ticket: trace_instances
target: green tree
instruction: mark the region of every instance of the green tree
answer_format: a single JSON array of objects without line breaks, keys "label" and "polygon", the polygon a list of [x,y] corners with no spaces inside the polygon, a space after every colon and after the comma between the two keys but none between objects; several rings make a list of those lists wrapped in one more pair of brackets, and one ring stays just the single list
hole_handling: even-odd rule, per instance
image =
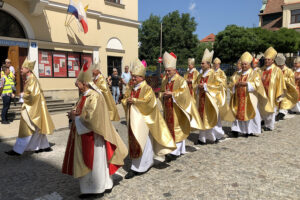
[{"label": "green tree", "polygon": [[247,51],[253,52],[255,48],[258,39],[256,35],[253,31],[249,31],[248,29],[234,25],[230,25],[225,28],[225,30],[217,34],[215,44],[214,43],[215,56],[219,57],[224,63],[231,63],[231,64],[237,61],[244,52]]},{"label": "green tree", "polygon": [[191,14],[180,14],[179,11],[175,11],[163,17],[162,19],[158,16],[151,15],[149,19],[145,20],[139,30],[139,40],[141,44],[139,51],[140,58],[146,60],[151,64],[156,64],[160,53],[160,23],[164,24],[163,25],[163,51],[173,52],[177,55],[178,59],[178,64],[187,64],[187,58],[196,56],[196,52],[199,41],[198,40],[197,35],[194,34],[197,25],[194,18],[189,15]]},{"label": "green tree", "polygon": [[149,64],[156,64],[160,53],[160,28],[161,20],[159,16],[156,16],[151,14],[151,15],[148,20],[144,21],[139,29],[139,39],[140,45],[139,52],[139,56],[141,59],[145,59]]},{"label": "green tree", "polygon": [[293,29],[281,28],[281,29],[275,32],[274,31],[275,38],[274,43],[274,47],[278,52],[285,53],[294,53],[298,51],[299,49],[300,37],[300,33]]}]

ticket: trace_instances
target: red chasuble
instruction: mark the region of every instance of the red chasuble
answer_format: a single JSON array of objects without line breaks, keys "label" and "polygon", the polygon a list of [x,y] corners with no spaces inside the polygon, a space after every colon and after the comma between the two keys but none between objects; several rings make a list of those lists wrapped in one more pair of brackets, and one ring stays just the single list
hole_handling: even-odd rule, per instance
[{"label": "red chasuble", "polygon": [[267,96],[269,95],[268,90],[271,78],[272,69],[264,71],[262,76],[262,80]]},{"label": "red chasuble", "polygon": [[[203,122],[204,113],[205,105],[205,93],[204,88],[200,89],[199,90],[199,107],[198,109],[200,116]],[[205,76],[207,77],[201,77],[200,81],[200,85],[201,84],[207,83],[209,76]]]},{"label": "red chasuble", "polygon": [[[128,136],[129,148],[129,152],[130,158],[136,159],[142,156],[142,152],[141,148],[132,131],[130,124],[130,119],[129,117],[128,132]],[[141,88],[140,87],[137,91],[133,90],[131,92],[131,97],[134,98],[138,98],[141,90]],[[130,108],[129,111],[130,113]]]},{"label": "red chasuble", "polygon": [[[191,82],[189,82],[188,85],[190,92],[190,93],[193,97],[193,86]],[[194,72],[190,73],[188,73],[188,77],[187,77],[189,81],[192,80],[193,80],[193,78]]]},{"label": "red chasuble", "polygon": [[[238,107],[236,117],[238,120],[243,121],[245,120],[245,116],[246,102],[246,93],[247,88],[245,87],[240,87],[236,88],[236,89],[238,100]],[[247,80],[248,76],[249,75],[242,75],[238,82],[245,82]]]},{"label": "red chasuble", "polygon": [[[172,96],[169,97],[164,97],[164,106],[165,108],[164,117],[170,132],[175,142],[174,120],[173,101]],[[173,91],[174,81],[172,81],[168,83],[166,85],[166,91]]]}]

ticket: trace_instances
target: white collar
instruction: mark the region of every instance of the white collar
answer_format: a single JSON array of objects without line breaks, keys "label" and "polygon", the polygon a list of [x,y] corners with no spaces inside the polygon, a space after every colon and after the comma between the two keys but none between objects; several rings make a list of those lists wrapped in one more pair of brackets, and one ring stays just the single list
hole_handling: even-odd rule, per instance
[{"label": "white collar", "polygon": [[249,68],[247,71],[243,72],[242,71],[242,75],[246,75],[249,71]]},{"label": "white collar", "polygon": [[193,73],[195,70],[195,68],[192,68],[189,72],[189,73]]},{"label": "white collar", "polygon": [[296,72],[300,72],[300,68],[298,68],[297,67]]},{"label": "white collar", "polygon": [[89,89],[83,93],[83,96],[87,96],[88,92],[89,94],[90,89]]},{"label": "white collar", "polygon": [[100,74],[98,74],[94,79],[94,80],[98,80],[100,78]]},{"label": "white collar", "polygon": [[216,70],[214,69],[215,72],[217,72],[220,68],[217,69]]},{"label": "white collar", "polygon": [[136,91],[139,89],[142,83],[141,81],[139,84],[135,85],[133,89]]},{"label": "white collar", "polygon": [[209,71],[211,70],[209,69],[208,69],[203,73],[202,77],[206,77],[207,76]]},{"label": "white collar", "polygon": [[237,71],[237,73],[241,73],[242,71],[242,69],[241,69]]},{"label": "white collar", "polygon": [[267,71],[271,69],[272,65],[271,65],[266,68]]},{"label": "white collar", "polygon": [[173,78],[176,74],[175,74],[170,78],[168,78],[168,83],[170,83],[171,82]]}]

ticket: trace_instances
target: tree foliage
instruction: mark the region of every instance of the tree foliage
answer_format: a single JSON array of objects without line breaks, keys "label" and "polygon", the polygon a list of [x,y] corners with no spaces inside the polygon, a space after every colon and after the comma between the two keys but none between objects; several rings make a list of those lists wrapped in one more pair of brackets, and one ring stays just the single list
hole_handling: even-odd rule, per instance
[{"label": "tree foliage", "polygon": [[196,52],[198,45],[198,40],[197,35],[194,34],[197,25],[194,18],[189,15],[191,14],[180,14],[179,11],[175,11],[161,18],[158,16],[152,15],[146,20],[142,24],[139,30],[139,40],[141,44],[139,51],[140,58],[146,60],[151,64],[156,64],[158,58],[160,54],[160,23],[164,24],[163,25],[163,38],[162,43],[163,49],[162,54],[164,51],[173,52],[177,55],[178,59],[178,64],[187,63],[187,57],[196,56]]},{"label": "tree foliage", "polygon": [[268,47],[273,46],[278,52],[285,53],[293,53],[298,51],[300,46],[300,33],[292,29],[281,28],[280,30],[276,31],[271,31],[260,28],[248,28],[240,27],[235,25],[231,25],[226,27],[224,31],[220,32],[216,35],[216,40],[214,45],[215,55],[219,57],[223,62],[228,63],[233,63],[237,61],[242,54],[246,51],[257,55],[264,52]]}]

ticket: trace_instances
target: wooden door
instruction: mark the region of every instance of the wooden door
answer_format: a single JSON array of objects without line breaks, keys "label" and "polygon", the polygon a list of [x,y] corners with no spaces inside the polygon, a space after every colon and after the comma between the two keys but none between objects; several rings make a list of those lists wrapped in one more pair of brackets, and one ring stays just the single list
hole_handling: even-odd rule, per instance
[{"label": "wooden door", "polygon": [[21,83],[20,78],[19,61],[19,47],[17,46],[10,46],[8,50],[8,57],[11,61],[11,65],[15,68],[15,73],[16,89],[16,95],[19,95],[20,93]]}]

